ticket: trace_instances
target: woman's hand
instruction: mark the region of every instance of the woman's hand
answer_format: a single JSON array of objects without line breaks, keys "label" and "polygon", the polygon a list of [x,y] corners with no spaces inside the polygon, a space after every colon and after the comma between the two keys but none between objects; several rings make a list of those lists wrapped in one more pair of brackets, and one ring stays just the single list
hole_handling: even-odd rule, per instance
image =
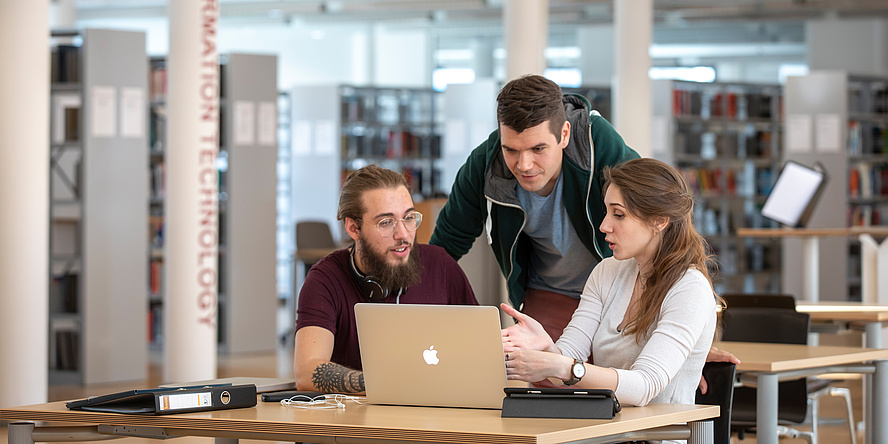
[{"label": "woman's hand", "polygon": [[[714,346],[712,346],[707,356],[706,362],[730,362],[739,365],[741,361],[729,351],[721,350]],[[702,375],[698,387],[702,394],[706,394],[708,390],[708,383]]]},{"label": "woman's hand", "polygon": [[573,360],[562,355],[558,354],[535,350],[518,350],[506,353],[506,369],[507,379],[512,380],[518,380],[530,382],[540,382],[549,377],[554,377],[559,378],[564,375],[556,375],[554,369],[559,368],[569,369]]},{"label": "woman's hand", "polygon": [[504,352],[510,352],[518,350],[543,350],[555,352],[558,351],[554,343],[539,322],[515,309],[508,304],[502,303],[501,307],[504,312],[517,320],[517,324],[502,330],[502,339]]}]

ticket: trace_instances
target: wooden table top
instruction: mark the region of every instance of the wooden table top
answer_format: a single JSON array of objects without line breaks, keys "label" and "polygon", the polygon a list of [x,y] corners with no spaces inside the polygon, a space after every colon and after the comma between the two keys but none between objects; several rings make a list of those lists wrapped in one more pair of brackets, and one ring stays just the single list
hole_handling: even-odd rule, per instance
[{"label": "wooden table top", "polygon": [[391,439],[462,443],[557,443],[622,433],[717,417],[719,413],[718,407],[669,404],[651,404],[645,407],[624,407],[614,420],[533,419],[521,418],[501,418],[499,410],[363,405],[348,400],[346,409],[307,409],[283,406],[278,403],[259,402],[256,407],[208,412],[155,416],[130,415],[69,410],[60,402],[0,409],[0,419],[112,425],[121,425],[166,428],[168,433],[192,436],[224,436],[291,441],[302,436],[323,442],[331,441],[322,437],[364,439]]},{"label": "wooden table top", "polygon": [[858,302],[848,302],[826,301],[813,302],[799,301],[796,306],[797,311],[809,314],[812,321],[849,321],[872,322],[884,322],[888,321],[888,305],[866,304]]},{"label": "wooden table top", "polygon": [[867,234],[879,236],[888,236],[888,226],[871,226],[867,227],[859,226],[847,228],[738,228],[735,234],[739,237],[814,237],[837,236],[855,236],[863,234]]},{"label": "wooden table top", "polygon": [[888,360],[888,349],[875,349],[856,347],[832,346],[810,346],[806,345],[734,342],[713,342],[716,347],[733,353],[742,362],[737,367],[737,371],[774,372],[800,370],[836,365],[844,365],[876,360]]}]

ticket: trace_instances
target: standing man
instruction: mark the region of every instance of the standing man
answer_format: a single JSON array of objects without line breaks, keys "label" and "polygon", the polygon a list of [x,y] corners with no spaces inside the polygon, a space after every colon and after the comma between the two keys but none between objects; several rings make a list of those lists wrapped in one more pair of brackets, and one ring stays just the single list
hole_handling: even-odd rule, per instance
[{"label": "standing man", "polygon": [[594,111],[586,98],[572,94],[564,95],[558,85],[542,76],[528,75],[507,83],[497,96],[497,116],[499,128],[474,150],[458,173],[447,203],[439,215],[430,244],[442,246],[457,261],[468,251],[483,230],[506,279],[511,304],[540,322],[553,340],[557,340],[577,306],[585,283],[593,268],[604,258],[613,254],[598,227],[607,213],[603,202],[601,170],[639,157],[604,118]]},{"label": "standing man", "polygon": [[354,242],[352,247],[331,253],[313,266],[306,276],[298,301],[294,362],[296,383],[299,390],[314,390],[330,393],[361,393],[365,391],[354,310],[354,304],[361,302],[429,304],[478,304],[462,268],[442,249],[435,246],[416,244],[416,230],[422,221],[422,214],[416,211],[404,175],[371,164],[350,174],[342,188],[337,216]]}]

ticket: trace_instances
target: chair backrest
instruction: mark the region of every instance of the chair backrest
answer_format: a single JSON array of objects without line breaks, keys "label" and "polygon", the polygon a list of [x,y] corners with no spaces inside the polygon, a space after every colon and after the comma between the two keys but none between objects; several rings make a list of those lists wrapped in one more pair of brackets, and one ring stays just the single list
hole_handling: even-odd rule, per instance
[{"label": "chair backrest", "polygon": [[728,308],[735,307],[780,308],[794,310],[796,309],[795,298],[789,294],[767,293],[727,293],[722,296]]},{"label": "chair backrest", "polygon": [[[810,318],[808,314],[782,308],[740,307],[728,305],[727,309],[722,314],[722,340],[750,342],[796,344],[807,344],[807,340]],[[802,423],[807,415],[807,383],[805,377],[798,380],[781,382],[778,387],[779,393],[778,420]],[[756,413],[756,389],[748,387],[736,387],[734,394],[732,420],[735,427],[755,423]]]},{"label": "chair backrest", "polygon": [[807,344],[807,339],[810,320],[809,314],[786,309],[739,307],[729,306],[722,314],[722,341],[732,341],[795,344]]},{"label": "chair backrest", "polygon": [[330,228],[326,222],[320,221],[301,221],[296,223],[296,243],[297,249],[325,249],[336,248],[336,244],[333,239]]},{"label": "chair backrest", "polygon": [[708,386],[707,394],[703,394],[697,389],[695,403],[699,404],[716,405],[720,406],[720,416],[714,420],[714,444],[731,444],[731,421],[734,387],[735,372],[736,368],[735,364],[727,362],[707,362],[703,369],[703,374]]}]

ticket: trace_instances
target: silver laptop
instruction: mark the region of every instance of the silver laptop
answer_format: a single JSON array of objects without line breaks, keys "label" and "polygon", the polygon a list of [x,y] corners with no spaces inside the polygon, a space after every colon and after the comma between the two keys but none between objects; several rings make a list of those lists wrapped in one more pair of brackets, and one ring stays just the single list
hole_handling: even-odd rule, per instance
[{"label": "silver laptop", "polygon": [[504,396],[503,389],[507,384],[498,308],[490,306],[437,305],[361,303],[355,305],[355,311],[367,398],[369,403],[420,406],[463,407],[501,409]]}]

